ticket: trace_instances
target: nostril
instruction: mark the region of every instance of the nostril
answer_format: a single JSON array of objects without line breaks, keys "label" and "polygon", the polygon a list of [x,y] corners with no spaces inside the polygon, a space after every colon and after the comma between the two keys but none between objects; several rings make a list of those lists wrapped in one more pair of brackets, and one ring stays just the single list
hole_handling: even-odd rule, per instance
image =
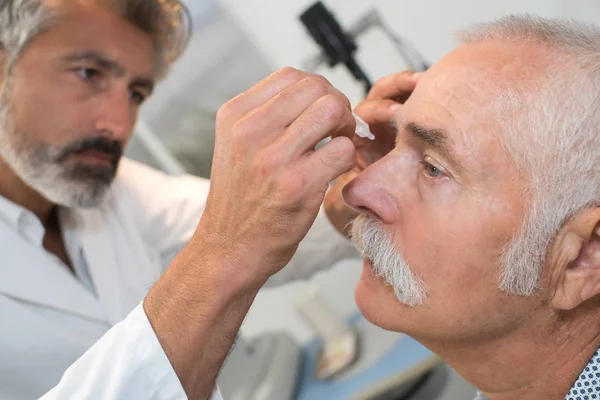
[{"label": "nostril", "polygon": [[376,213],[376,212],[369,208],[362,206],[357,206],[356,209],[357,211],[370,217],[376,219],[380,220],[382,219],[379,214]]}]

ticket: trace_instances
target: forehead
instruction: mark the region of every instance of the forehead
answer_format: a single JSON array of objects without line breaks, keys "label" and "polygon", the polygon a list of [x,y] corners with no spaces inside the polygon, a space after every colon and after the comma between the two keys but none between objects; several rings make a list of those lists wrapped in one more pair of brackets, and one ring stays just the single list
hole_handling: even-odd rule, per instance
[{"label": "forehead", "polygon": [[30,47],[35,47],[34,51],[39,53],[59,55],[68,52],[87,50],[95,50],[125,66],[132,73],[154,76],[156,54],[150,35],[107,8],[90,1],[56,0],[50,0],[45,3],[58,13],[52,28],[35,38]]},{"label": "forehead", "polygon": [[524,67],[519,60],[518,54],[521,50],[489,44],[462,46],[444,58],[423,75],[416,89],[407,102],[401,118],[404,123],[411,122],[445,131],[454,154],[473,180],[499,179],[494,172],[511,166],[508,157],[501,144],[502,131],[517,117],[522,104],[522,93],[525,89],[521,83],[522,75],[519,70]]}]

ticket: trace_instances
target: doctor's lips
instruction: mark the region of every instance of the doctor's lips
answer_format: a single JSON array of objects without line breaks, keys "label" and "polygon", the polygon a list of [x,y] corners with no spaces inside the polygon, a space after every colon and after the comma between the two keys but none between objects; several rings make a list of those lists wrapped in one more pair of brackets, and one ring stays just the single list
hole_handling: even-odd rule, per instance
[{"label": "doctor's lips", "polygon": [[85,139],[77,143],[71,145],[65,148],[55,160],[59,163],[64,163],[70,156],[74,155],[86,163],[93,164],[102,167],[109,167],[116,169],[123,152],[119,141],[110,140],[104,137],[98,136]]}]

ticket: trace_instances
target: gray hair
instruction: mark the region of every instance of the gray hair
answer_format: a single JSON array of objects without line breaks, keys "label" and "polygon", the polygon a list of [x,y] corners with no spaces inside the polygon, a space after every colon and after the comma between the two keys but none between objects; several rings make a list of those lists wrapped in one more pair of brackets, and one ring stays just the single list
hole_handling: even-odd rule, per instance
[{"label": "gray hair", "polygon": [[[164,77],[173,61],[177,59],[185,49],[191,36],[191,19],[187,8],[178,0],[95,0],[95,2],[107,6],[139,28],[151,35],[157,54],[157,74],[159,78]],[[51,27],[55,19],[60,12],[60,5],[48,5],[45,0],[0,0],[0,48],[4,53],[5,73],[9,73],[30,41],[38,35]]]},{"label": "gray hair", "polygon": [[542,269],[547,259],[547,253],[561,227],[575,214],[587,208],[600,205],[600,99],[600,31],[597,27],[570,20],[551,20],[524,15],[507,17],[487,24],[477,26],[458,35],[463,44],[494,42],[538,45],[545,50],[539,65],[534,65],[538,73],[523,83],[526,89],[514,88],[513,95],[519,98],[522,111],[516,118],[503,119],[502,143],[526,182],[526,190],[531,199],[519,233],[503,251],[501,262],[500,288],[506,292],[521,295],[531,295],[538,287]]}]

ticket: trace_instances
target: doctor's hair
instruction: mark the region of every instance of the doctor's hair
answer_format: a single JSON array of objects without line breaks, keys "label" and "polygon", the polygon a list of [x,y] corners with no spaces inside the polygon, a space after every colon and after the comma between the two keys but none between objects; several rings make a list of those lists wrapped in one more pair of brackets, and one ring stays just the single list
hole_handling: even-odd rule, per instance
[{"label": "doctor's hair", "polygon": [[[171,64],[183,53],[191,37],[192,21],[188,10],[185,5],[178,0],[90,0],[95,3],[108,8],[151,36],[156,51],[157,61],[157,78],[164,78]],[[51,28],[61,13],[61,4],[80,0],[65,0],[49,2],[48,0],[0,0],[0,50],[3,54],[0,59],[4,64],[4,72],[8,76],[27,45],[38,35]]]},{"label": "doctor's hair", "polygon": [[[600,205],[600,28],[573,20],[557,19],[552,20],[525,15],[506,17],[491,23],[479,25],[460,34],[459,38],[463,44],[491,43],[501,46],[508,44],[535,46],[526,52],[534,56],[529,60],[533,68],[518,78],[505,93],[520,111],[509,118],[502,116],[501,129],[498,139],[517,168],[526,188],[526,195],[530,200],[519,232],[502,252],[499,288],[506,292],[519,295],[530,295],[537,290],[542,272],[548,258],[548,253],[558,233],[567,221],[579,212]],[[506,65],[504,73],[518,76],[523,72]]]}]

